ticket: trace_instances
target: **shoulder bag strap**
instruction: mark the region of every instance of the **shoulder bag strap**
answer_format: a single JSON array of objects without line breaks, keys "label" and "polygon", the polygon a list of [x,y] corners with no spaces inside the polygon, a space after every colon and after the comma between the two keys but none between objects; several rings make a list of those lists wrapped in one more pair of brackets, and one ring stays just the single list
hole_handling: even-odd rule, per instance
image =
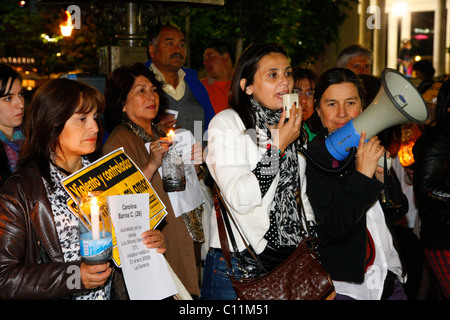
[{"label": "shoulder bag strap", "polygon": [[[228,269],[232,269],[231,259],[231,255],[228,244],[227,232],[226,232],[219,202],[218,195],[218,189],[217,191],[215,186],[214,189],[214,198],[213,196],[215,210],[216,212],[216,216],[221,247],[222,249],[222,253],[225,259],[227,266]],[[233,277],[234,279],[234,274]]]},{"label": "shoulder bag strap", "polygon": [[262,266],[258,257],[254,251],[246,241],[239,229],[236,222],[233,217],[229,212],[224,201],[216,184],[214,184],[214,203],[216,212],[216,216],[218,224],[219,234],[222,252],[229,268],[231,268],[231,255],[228,244],[227,232],[230,239],[231,244],[232,242],[233,249],[236,254],[239,255],[239,251],[234,237],[230,223],[228,218],[230,218],[239,234],[245,246],[248,251],[252,256],[257,263],[265,270],[264,266]]},{"label": "shoulder bag strap", "polygon": [[312,237],[308,221],[306,215],[301,197],[301,187],[299,187],[299,189],[297,199],[297,203],[298,211],[300,219],[303,219],[305,224],[306,232],[307,230],[308,237]]}]

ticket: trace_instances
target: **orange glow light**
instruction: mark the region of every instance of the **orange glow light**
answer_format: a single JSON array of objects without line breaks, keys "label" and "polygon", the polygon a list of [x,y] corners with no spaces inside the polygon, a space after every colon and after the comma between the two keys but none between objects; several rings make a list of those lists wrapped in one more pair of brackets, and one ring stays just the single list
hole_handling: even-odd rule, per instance
[{"label": "orange glow light", "polygon": [[65,37],[69,37],[71,35],[73,28],[71,14],[67,11],[65,11],[65,19],[64,23],[60,25],[62,35]]},{"label": "orange glow light", "polygon": [[167,139],[168,137],[170,141],[173,141],[175,137],[175,133],[173,129],[170,129],[168,133],[167,134]]},{"label": "orange glow light", "polygon": [[414,162],[414,158],[412,150],[414,145],[414,141],[410,141],[410,142],[404,145],[402,144],[398,152],[399,161],[403,167],[407,167],[413,164]]}]

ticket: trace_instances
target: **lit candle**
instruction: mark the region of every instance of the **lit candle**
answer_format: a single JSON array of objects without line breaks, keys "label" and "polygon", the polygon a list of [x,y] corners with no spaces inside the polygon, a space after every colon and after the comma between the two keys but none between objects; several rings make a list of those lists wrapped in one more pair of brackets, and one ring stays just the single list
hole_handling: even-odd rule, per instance
[{"label": "lit candle", "polygon": [[414,162],[414,158],[413,149],[415,142],[418,138],[422,132],[418,129],[418,125],[414,123],[410,123],[402,126],[401,131],[401,141],[400,146],[398,152],[399,161],[402,166],[406,167],[411,166]]},{"label": "lit candle", "polygon": [[91,216],[92,237],[93,240],[98,240],[100,237],[99,226],[100,228],[99,206],[97,204],[97,197],[92,197],[90,208]]},{"label": "lit candle", "polygon": [[175,133],[173,129],[171,129],[167,134],[167,138],[172,142],[174,141],[175,137]]},{"label": "lit candle", "polygon": [[399,162],[400,162],[402,166],[406,167],[410,166],[415,163],[414,162],[414,155],[412,151],[414,145],[414,141],[409,141],[408,143],[402,144],[399,150],[398,151]]}]

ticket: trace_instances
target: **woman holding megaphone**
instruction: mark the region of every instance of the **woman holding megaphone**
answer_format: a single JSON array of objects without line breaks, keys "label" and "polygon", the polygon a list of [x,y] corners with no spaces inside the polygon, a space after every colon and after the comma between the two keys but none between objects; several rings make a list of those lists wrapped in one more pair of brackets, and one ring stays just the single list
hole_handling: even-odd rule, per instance
[{"label": "woman holding megaphone", "polygon": [[[376,136],[365,142],[366,132],[362,133],[354,160],[339,161],[333,158],[327,150],[325,144],[325,139],[328,133],[340,128],[352,119],[357,117],[362,111],[363,88],[357,76],[350,69],[334,68],[323,73],[317,83],[314,97],[316,110],[325,129],[317,137],[308,144],[308,154],[319,163],[329,168],[338,168],[348,161],[347,168],[337,174],[321,170],[317,166],[308,165],[306,172],[308,184],[307,191],[318,224],[317,229],[320,240],[319,251],[323,267],[328,271],[334,282],[338,300],[356,299],[358,300],[405,299],[402,284],[404,280],[403,268],[390,231],[387,226],[385,215],[378,199],[384,191],[384,170],[377,165],[379,159],[385,154],[385,150]],[[398,214],[406,214],[407,208]]]}]

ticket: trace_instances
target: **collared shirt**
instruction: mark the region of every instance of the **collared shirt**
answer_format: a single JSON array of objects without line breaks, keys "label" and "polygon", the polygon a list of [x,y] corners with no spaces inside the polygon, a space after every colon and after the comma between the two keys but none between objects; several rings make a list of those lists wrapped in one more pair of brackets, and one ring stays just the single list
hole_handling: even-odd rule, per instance
[{"label": "collared shirt", "polygon": [[177,101],[184,97],[185,91],[185,87],[186,85],[184,80],[185,74],[186,76],[185,71],[180,68],[177,73],[179,81],[177,86],[175,89],[172,85],[165,81],[165,77],[164,76],[157,68],[154,64],[155,63],[151,63],[150,67],[155,74],[156,77],[158,81],[160,81],[164,82],[163,90],[170,96],[174,98]]}]

